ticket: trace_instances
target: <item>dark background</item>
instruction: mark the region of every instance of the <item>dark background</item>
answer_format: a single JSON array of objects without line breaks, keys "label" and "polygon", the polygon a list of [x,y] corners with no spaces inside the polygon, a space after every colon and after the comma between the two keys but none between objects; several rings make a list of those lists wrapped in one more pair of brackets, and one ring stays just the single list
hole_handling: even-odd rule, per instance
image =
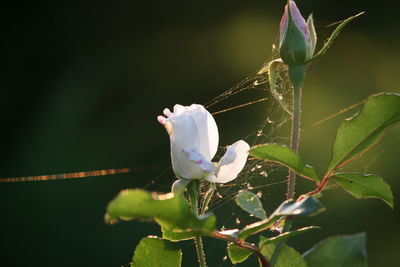
[{"label": "dark background", "polygon": [[[150,234],[159,234],[158,225],[138,222],[122,223],[112,226],[105,225],[103,218],[107,203],[122,189],[138,187],[167,192],[174,178],[169,165],[169,143],[167,135],[155,119],[165,107],[171,107],[175,104],[205,103],[234,85],[255,71],[267,60],[272,58],[271,45],[277,41],[278,25],[285,1],[82,1],[77,3],[66,1],[10,2],[1,7],[1,97],[0,114],[2,129],[0,133],[1,147],[0,177],[10,177],[127,167],[133,168],[132,173],[82,179],[0,184],[1,221],[0,225],[1,247],[0,266],[123,266],[129,263],[135,246],[140,239]],[[328,37],[332,29],[324,26],[363,11],[368,12],[346,27],[326,56],[311,65],[304,89],[303,120],[301,154],[320,171],[327,165],[335,130],[343,116],[315,128],[311,124],[378,91],[400,92],[398,14],[395,1],[297,1],[303,15],[313,12],[320,42]],[[355,200],[336,189],[328,191],[322,201],[329,210],[313,219],[298,221],[299,227],[308,224],[320,225],[324,230],[295,239],[289,243],[302,252],[327,235],[367,231],[370,266],[395,266],[400,248],[399,181],[400,131],[398,127],[389,132],[384,142],[351,168],[382,175],[393,188],[395,199],[394,211],[378,200]],[[269,101],[215,116],[220,129],[220,145],[225,146],[253,132],[264,118]],[[230,266],[229,260],[223,261],[225,243],[206,240],[206,249],[210,266]],[[210,108],[212,112],[254,99],[245,93],[242,98],[232,98]],[[184,245],[184,266],[194,266],[193,245],[188,241]],[[263,199],[270,210],[283,199],[282,195],[272,199]],[[266,178],[266,184],[273,183],[275,178]]]}]

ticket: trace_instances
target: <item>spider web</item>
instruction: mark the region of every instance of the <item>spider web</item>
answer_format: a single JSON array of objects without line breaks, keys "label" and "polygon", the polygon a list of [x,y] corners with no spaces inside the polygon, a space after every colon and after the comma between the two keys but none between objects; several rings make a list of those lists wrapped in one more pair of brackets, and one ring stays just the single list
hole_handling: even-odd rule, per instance
[{"label": "spider web", "polygon": [[[258,70],[244,79],[239,83],[210,100],[204,104],[206,109],[215,116],[241,108],[245,109],[248,105],[265,105],[264,114],[256,114],[261,117],[258,125],[242,138],[252,146],[257,144],[270,143],[289,144],[289,139],[287,135],[290,125],[291,115],[281,108],[275,97],[271,92],[268,80],[268,76],[267,72]],[[284,184],[287,180],[278,178],[282,175],[275,175],[276,173],[281,174],[283,168],[249,157],[247,164],[235,180],[227,184],[217,184],[217,189],[211,202],[210,211],[216,211],[232,202],[239,190],[244,189],[252,190],[260,196],[264,195],[266,196],[270,195],[270,187]],[[287,69],[283,68],[277,72],[277,88],[278,96],[286,105],[290,107],[292,102],[291,84],[287,75]],[[162,185],[157,181],[166,175],[170,175],[172,167],[168,167],[144,187],[148,189],[156,188],[163,191],[169,191],[173,180],[167,185]],[[233,106],[224,106],[225,103],[230,101],[234,97],[244,98],[249,96],[247,95],[259,97],[254,100]],[[225,147],[219,147],[217,154],[213,161],[217,163],[219,159],[225,152]],[[201,187],[203,195],[207,190],[208,185],[205,181]],[[277,54],[275,46],[273,46],[271,59],[275,58]],[[260,70],[264,69],[269,64],[270,60],[268,60],[261,66]],[[277,203],[273,203],[270,207],[266,207],[267,209],[275,207]],[[241,220],[236,218],[233,221]]]},{"label": "spider web", "polygon": [[[292,107],[292,95],[291,84],[287,74],[287,69],[283,68],[278,70],[277,77],[277,87],[278,95],[272,93],[268,81],[267,73],[254,72],[236,85],[204,104],[207,109],[214,115],[255,104],[262,103],[266,106],[264,114],[260,114],[261,119],[256,128],[243,138],[252,146],[257,144],[270,143],[289,144],[288,130],[291,120],[291,115],[282,108],[276,97],[288,107]],[[287,173],[286,168],[250,157],[245,167],[235,180],[227,184],[217,184],[217,189],[210,203],[209,210],[217,214],[219,226],[222,230],[240,228],[257,220],[237,206],[234,200],[240,190],[246,189],[256,193],[261,200],[267,213],[270,214],[281,202],[286,191]],[[394,144],[400,141],[400,135],[379,147],[379,152],[370,157],[366,157],[356,163],[362,165],[363,173],[368,173],[374,163]],[[261,91],[265,97],[242,104],[212,112],[220,105],[238,95],[250,94],[254,91]],[[220,244],[211,239],[207,244],[205,250],[206,254],[210,254]],[[225,147],[219,147],[217,154],[214,161],[218,161],[225,151]],[[201,191],[203,197],[208,189],[208,182],[202,182]],[[224,266],[229,263],[226,255],[221,258],[220,266]],[[342,225],[323,221],[338,229],[345,229]],[[268,65],[270,61],[266,61],[260,69]],[[195,244],[190,241],[188,246]],[[273,50],[273,56],[277,53]],[[352,110],[348,115],[356,111]]]},{"label": "spider web", "polygon": [[[292,106],[292,92],[286,69],[282,68],[277,71],[277,89],[278,95],[272,93],[269,85],[267,71],[257,71],[247,77],[236,85],[210,100],[204,104],[205,108],[211,112],[214,116],[240,108],[244,109],[249,105],[265,105],[264,111],[258,115],[260,120],[256,127],[243,137],[251,146],[266,143],[289,144],[288,131],[290,127],[291,115],[283,109],[275,98],[277,97],[288,106]],[[282,201],[286,189],[287,169],[250,157],[247,164],[235,180],[229,183],[216,185],[216,190],[210,203],[208,211],[216,213],[218,218],[219,228],[224,229],[240,228],[256,219],[236,206],[234,199],[240,190],[247,189],[257,194],[261,199],[268,214]],[[243,98],[256,95],[255,100],[233,106],[223,106],[233,98]],[[156,181],[172,171],[168,168],[146,186],[146,189],[155,186],[160,190],[160,185]],[[208,240],[205,249],[206,254],[210,253],[220,244],[213,240]],[[207,181],[201,181],[201,199],[208,189],[209,185]],[[225,147],[220,147],[213,162],[218,162],[219,158],[225,153]],[[278,55],[274,45],[271,60]],[[271,61],[267,60],[260,69],[264,69]],[[191,240],[183,247],[195,245]],[[170,185],[162,186],[165,190],[170,190]],[[279,192],[280,199],[275,197],[275,191]],[[226,256],[221,259],[221,265],[226,260]],[[281,190],[274,190],[279,186]]]},{"label": "spider web", "polygon": [[[268,81],[268,74],[260,71],[270,63],[278,54],[274,45],[271,58],[264,63],[261,68],[247,77],[237,84],[203,104],[214,116],[253,105],[265,105],[264,114],[258,114],[260,117],[259,122],[255,128],[251,129],[247,135],[242,137],[252,146],[265,143],[276,143],[289,145],[289,129],[292,116],[284,110],[279,102],[283,102],[288,107],[292,107],[292,95],[291,84],[287,74],[287,69],[283,68],[278,70],[276,83],[278,95],[272,93]],[[217,184],[216,190],[210,203],[208,211],[216,213],[220,229],[228,229],[241,228],[249,223],[257,220],[238,207],[234,201],[239,191],[245,189],[254,192],[260,198],[268,215],[281,203],[286,190],[287,170],[274,164],[255,159],[250,156],[244,168],[235,180],[226,184]],[[363,173],[368,173],[374,163],[394,144],[399,142],[400,136],[396,137],[382,146],[374,156],[356,161],[362,165]],[[211,239],[207,242],[205,248],[206,255],[210,255],[217,246],[222,246],[225,254],[218,263],[213,262],[213,266],[231,266],[226,254],[226,249],[219,241]],[[162,185],[157,182],[160,178],[171,173],[171,167],[168,167],[147,185],[146,189],[156,187],[165,191],[170,191],[170,184]],[[251,94],[262,96],[247,102],[235,105],[230,104],[232,99]],[[225,151],[225,147],[219,147],[217,154],[213,161],[218,161]],[[204,181],[201,185],[201,196],[202,198],[208,189],[208,182]],[[341,225],[324,221],[324,223],[330,223],[332,227],[342,230],[349,230]],[[194,247],[194,241],[186,241],[181,248]],[[398,124],[397,131],[400,129]]]}]

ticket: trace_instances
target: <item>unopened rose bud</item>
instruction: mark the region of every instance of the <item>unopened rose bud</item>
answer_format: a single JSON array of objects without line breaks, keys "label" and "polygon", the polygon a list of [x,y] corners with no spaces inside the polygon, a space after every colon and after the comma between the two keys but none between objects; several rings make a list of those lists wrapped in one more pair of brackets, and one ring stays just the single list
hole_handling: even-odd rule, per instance
[{"label": "unopened rose bud", "polygon": [[305,65],[312,57],[314,53],[316,41],[316,36],[312,17],[311,14],[306,23],[294,1],[290,0],[288,5],[286,5],[285,10],[280,23],[280,58],[288,65]]}]

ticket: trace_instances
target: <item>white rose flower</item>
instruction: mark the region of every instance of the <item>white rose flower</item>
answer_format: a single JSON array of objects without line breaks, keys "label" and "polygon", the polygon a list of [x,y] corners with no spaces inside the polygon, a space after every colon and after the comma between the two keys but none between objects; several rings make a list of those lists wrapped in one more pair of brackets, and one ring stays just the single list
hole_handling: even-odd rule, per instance
[{"label": "white rose flower", "polygon": [[215,121],[211,114],[201,105],[193,104],[189,106],[175,105],[172,113],[169,109],[164,109],[164,116],[158,116],[158,120],[166,129],[170,138],[172,167],[176,176],[185,180],[184,181],[178,180],[177,185],[187,184],[192,179],[205,179],[211,182],[224,183],[234,180],[245,165],[250,147],[245,141],[240,140],[228,147],[225,155],[221,158],[220,162],[216,164],[211,161],[217,152],[219,139],[218,129]]}]

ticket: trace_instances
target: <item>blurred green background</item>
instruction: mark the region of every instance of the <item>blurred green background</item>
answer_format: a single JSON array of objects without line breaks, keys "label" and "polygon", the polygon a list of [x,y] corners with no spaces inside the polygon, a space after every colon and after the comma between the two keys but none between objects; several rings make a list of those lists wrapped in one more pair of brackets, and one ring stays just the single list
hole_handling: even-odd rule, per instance
[{"label": "blurred green background", "polygon": [[[170,167],[168,136],[155,119],[163,109],[177,104],[206,103],[257,70],[267,60],[272,58],[271,45],[277,42],[278,26],[285,1],[156,1],[65,1],[11,2],[1,8],[2,49],[1,54],[1,146],[2,155],[0,177],[10,177],[128,167],[133,169],[132,173],[84,179],[0,184],[1,222],[1,266],[128,266],[137,241],[150,234],[159,234],[158,225],[138,222],[122,223],[112,226],[105,225],[103,218],[107,203],[122,189],[137,187],[167,192],[174,178]],[[328,37],[333,28],[324,27],[361,11],[368,12],[347,26],[327,55],[311,65],[303,94],[304,103],[301,154],[320,171],[327,165],[335,131],[344,115],[319,126],[311,126],[315,122],[378,91],[400,92],[398,16],[393,0],[381,5],[374,1],[350,1],[306,0],[297,2],[304,16],[313,11],[320,43]],[[399,212],[400,130],[398,126],[389,132],[383,143],[349,168],[380,174],[391,184],[395,197],[395,210],[376,200],[355,200],[336,189],[328,191],[322,201],[329,210],[313,219],[297,220],[298,227],[308,224],[320,225],[324,230],[294,239],[289,243],[302,252],[328,235],[366,231],[368,235],[369,266],[395,266],[400,248]],[[220,129],[220,145],[225,146],[255,131],[264,117],[270,101],[220,114],[215,117]],[[223,261],[225,243],[206,239],[206,250],[210,266],[231,266],[229,260]],[[260,93],[249,96],[244,93],[242,98],[232,98],[210,108],[212,112],[263,97]],[[184,242],[184,266],[194,266],[194,245],[190,242]],[[277,205],[283,196],[272,193],[263,199],[270,210]],[[272,184],[275,177],[267,177],[265,183]],[[229,213],[234,204],[228,204],[225,213]],[[252,260],[239,266],[251,266]],[[305,185],[299,180],[299,191]],[[283,192],[282,184],[276,191]]]}]

